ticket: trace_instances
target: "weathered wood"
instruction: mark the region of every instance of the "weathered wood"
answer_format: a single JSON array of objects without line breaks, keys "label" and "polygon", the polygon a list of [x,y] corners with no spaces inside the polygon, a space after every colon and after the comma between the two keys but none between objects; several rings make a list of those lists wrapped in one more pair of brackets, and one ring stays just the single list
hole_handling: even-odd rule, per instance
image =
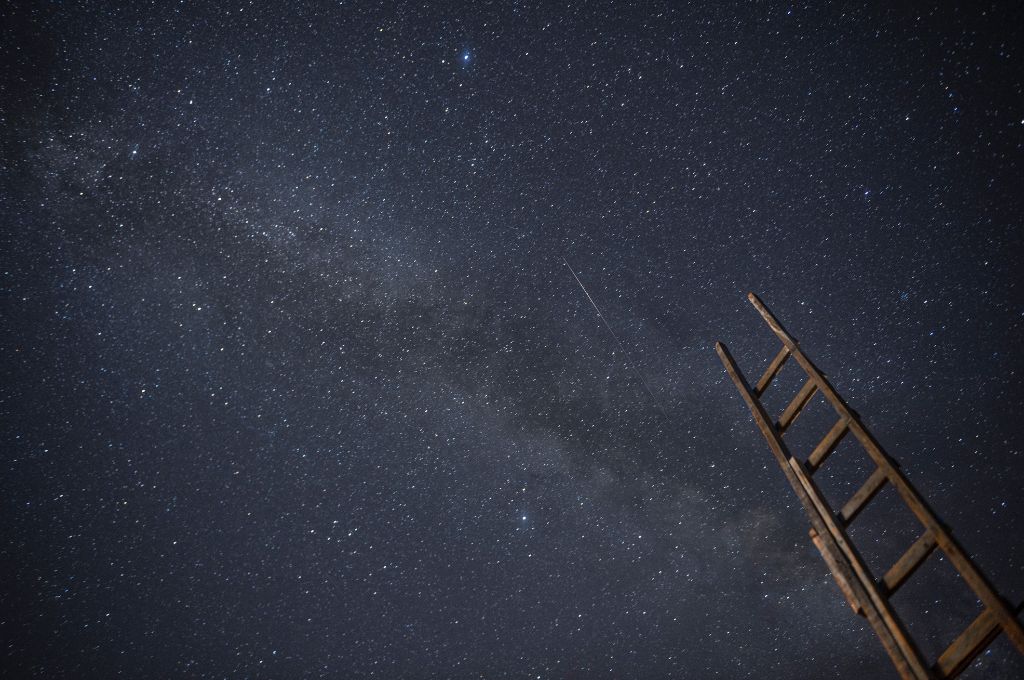
[{"label": "weathered wood", "polygon": [[778,432],[782,434],[791,426],[818,388],[813,378],[809,378],[781,415],[776,425]]},{"label": "weathered wood", "polygon": [[779,340],[790,350],[792,355],[809,376],[814,379],[820,391],[833,407],[839,416],[848,420],[850,429],[876,464],[887,470],[889,480],[907,506],[924,526],[935,535],[937,544],[943,551],[968,585],[997,620],[1018,651],[1024,654],[1024,627],[973,562],[941,522],[916,490],[897,468],[892,460],[861,422],[858,415],[850,408],[821,372],[802,351],[791,336],[757,296],[749,292],[748,298]]},{"label": "weathered wood", "polygon": [[839,419],[828,433],[819,443],[812,452],[807,461],[807,466],[810,472],[814,473],[835,450],[844,437],[849,431],[848,424],[845,419]]},{"label": "weathered wood", "polygon": [[840,516],[845,525],[849,525],[866,506],[879,492],[887,481],[887,471],[879,466],[868,479],[848,501],[840,512]]},{"label": "weathered wood", "polygon": [[753,391],[756,397],[761,397],[765,391],[777,375],[786,362],[790,357],[790,351],[787,347],[783,346],[769,365],[767,369],[757,383]]},{"label": "weathered wood", "polygon": [[932,668],[938,678],[953,678],[966,669],[978,654],[982,651],[998,636],[1000,629],[997,616],[990,610],[986,609],[960,634],[940,656]]},{"label": "weathered wood", "polygon": [[925,531],[915,542],[893,565],[882,579],[882,585],[888,596],[894,593],[921,565],[934,550],[937,544],[934,536],[931,531]]},{"label": "weathered wood", "polygon": [[[797,478],[797,472],[803,466],[791,456],[760,401],[756,397],[725,345],[719,342],[715,347],[728,373],[754,417],[755,423],[766,439],[772,452],[805,510],[813,527],[829,551],[837,557],[836,565],[842,577],[850,587],[857,601],[862,603],[865,617],[889,655],[900,676],[906,680],[927,680],[929,675],[919,651],[906,637],[884,600],[879,596],[876,586],[861,558],[847,542],[843,533],[835,524],[831,511],[809,477]],[[812,489],[818,496],[814,500],[806,489]]]},{"label": "weathered wood", "polygon": [[833,577],[851,608],[857,615],[865,616],[865,611],[863,605],[859,602],[849,583],[843,575],[838,566],[840,557],[832,552],[819,535],[816,530],[812,528],[809,533],[812,541],[818,549],[833,575]]}]

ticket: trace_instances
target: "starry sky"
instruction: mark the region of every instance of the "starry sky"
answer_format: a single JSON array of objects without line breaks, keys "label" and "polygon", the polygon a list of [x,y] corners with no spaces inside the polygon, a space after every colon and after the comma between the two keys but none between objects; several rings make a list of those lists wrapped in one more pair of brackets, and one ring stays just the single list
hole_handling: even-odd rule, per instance
[{"label": "starry sky", "polygon": [[[1024,595],[1022,381],[1024,215],[1024,13],[1013,3],[904,7],[904,3],[333,3],[41,3],[0,9],[0,296],[3,540],[0,544],[0,648],[8,677],[750,678],[896,677],[866,622],[852,614],[807,536],[807,520],[712,348],[722,339],[754,379],[778,348],[744,294],[757,291],[837,386],[1002,592],[1016,604]],[[893,600],[926,653],[934,658],[980,608],[936,555]],[[880,574],[917,535],[891,494],[882,493],[851,530]],[[818,478],[837,507],[871,471],[854,446],[839,448]],[[1002,638],[963,677],[1021,678],[1024,662]],[[833,422],[824,403],[813,403],[786,439],[806,453]],[[778,413],[802,381],[793,364],[766,399]],[[606,328],[565,263],[602,309]]]}]

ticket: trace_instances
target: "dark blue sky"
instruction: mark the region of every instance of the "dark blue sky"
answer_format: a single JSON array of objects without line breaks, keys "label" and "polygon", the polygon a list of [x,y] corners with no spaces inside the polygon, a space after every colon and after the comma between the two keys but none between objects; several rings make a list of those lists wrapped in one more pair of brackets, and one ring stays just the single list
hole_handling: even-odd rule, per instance
[{"label": "dark blue sky", "polygon": [[[721,338],[754,377],[777,347],[744,295],[758,291],[857,410],[1001,591],[1016,603],[1024,596],[1022,408],[1024,96],[1019,5],[905,9],[873,5],[545,3],[297,3],[45,3],[0,9],[0,237],[4,541],[0,598],[3,669],[13,677],[798,678],[896,676],[869,628],[849,610],[807,535],[807,522],[712,348]],[[900,611],[934,657],[977,610],[936,559],[895,600]],[[885,494],[863,515],[865,551],[882,572],[914,536],[889,513]],[[867,474],[852,448],[834,455],[823,484],[839,505]],[[963,677],[1020,678],[1024,662],[1003,639]],[[831,422],[812,408],[791,436],[811,446]],[[562,262],[570,262],[630,356],[624,355]],[[779,409],[800,383],[794,368],[769,401]]]}]

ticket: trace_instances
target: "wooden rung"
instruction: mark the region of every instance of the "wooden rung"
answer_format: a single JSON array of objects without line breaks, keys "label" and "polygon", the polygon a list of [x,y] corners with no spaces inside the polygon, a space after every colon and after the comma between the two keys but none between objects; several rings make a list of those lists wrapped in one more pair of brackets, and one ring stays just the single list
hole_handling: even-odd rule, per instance
[{"label": "wooden rung", "polygon": [[989,609],[985,609],[950,645],[939,657],[932,669],[938,678],[951,678],[956,676],[966,668],[980,652],[984,650],[994,639],[1001,630],[996,616]]},{"label": "wooden rung", "polygon": [[883,590],[888,594],[894,593],[918,568],[934,550],[937,544],[934,534],[930,530],[925,532],[915,542],[897,561],[889,570],[882,579]]},{"label": "wooden rung", "polygon": [[872,474],[864,484],[849,500],[843,507],[840,513],[840,518],[846,525],[850,524],[883,487],[887,480],[887,472],[879,466]]},{"label": "wooden rung", "polygon": [[814,473],[835,449],[849,431],[848,423],[846,419],[840,419],[815,448],[808,459],[807,464],[810,472]]},{"label": "wooden rung", "polygon": [[838,566],[838,560],[829,550],[815,529],[811,528],[809,533],[812,540],[830,569],[836,582],[851,608],[858,615],[865,616],[865,611],[846,579],[842,574],[842,570]]},{"label": "wooden rung", "polygon": [[776,428],[779,434],[783,434],[794,421],[818,388],[816,383],[813,378],[809,378],[784,411],[776,424]]},{"label": "wooden rung", "polygon": [[774,379],[782,367],[791,356],[791,352],[788,347],[784,346],[783,347],[769,365],[766,371],[757,383],[754,389],[755,396],[760,397]]}]

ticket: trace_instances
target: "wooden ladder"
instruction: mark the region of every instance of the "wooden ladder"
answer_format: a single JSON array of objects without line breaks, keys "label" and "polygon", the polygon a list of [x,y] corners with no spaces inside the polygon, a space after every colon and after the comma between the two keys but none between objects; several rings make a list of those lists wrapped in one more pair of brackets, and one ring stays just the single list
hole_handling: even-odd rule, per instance
[{"label": "wooden ladder", "polygon": [[[854,412],[758,297],[750,292],[748,298],[783,345],[755,386],[751,387],[724,344],[716,342],[716,350],[811,521],[810,537],[824,558],[853,611],[865,617],[887,651],[902,678],[919,680],[957,677],[1003,631],[1020,653],[1024,654],[1024,631],[1015,611],[1001,597],[908,480]],[[936,549],[941,550],[984,606],[982,613],[950,644],[934,663],[929,664],[891,606],[890,598]],[[845,530],[886,484],[891,485],[922,527],[920,536],[880,579],[874,577]],[[864,483],[837,513],[831,508],[812,477],[846,436],[853,435],[877,467]],[[805,461],[792,455],[782,437],[816,393],[823,395],[838,415],[838,420]],[[761,398],[788,359],[794,358],[806,374],[808,379],[776,421],[767,414]]]}]

